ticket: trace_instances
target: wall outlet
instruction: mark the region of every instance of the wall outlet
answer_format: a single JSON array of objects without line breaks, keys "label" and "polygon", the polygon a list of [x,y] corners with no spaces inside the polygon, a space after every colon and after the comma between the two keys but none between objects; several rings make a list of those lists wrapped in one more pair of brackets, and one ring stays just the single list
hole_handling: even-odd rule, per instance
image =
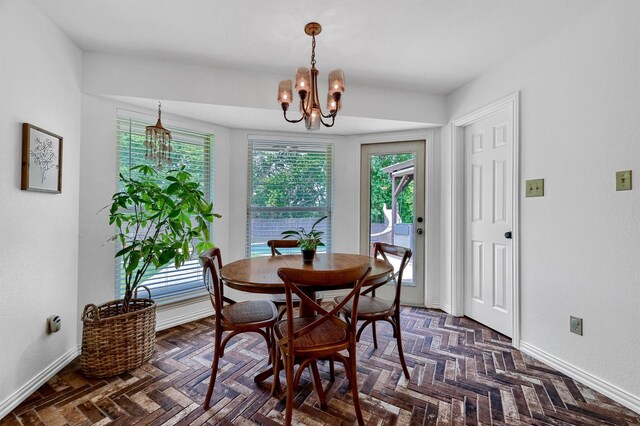
[{"label": "wall outlet", "polygon": [[61,322],[61,318],[57,315],[51,315],[47,320],[49,331],[50,333],[54,333],[60,330],[62,325]]},{"label": "wall outlet", "polygon": [[583,335],[583,319],[578,317],[570,316],[570,331],[581,336]]},{"label": "wall outlet", "polygon": [[526,180],[526,197],[539,197],[544,196],[544,179],[535,179],[531,180]]},{"label": "wall outlet", "polygon": [[632,173],[631,169],[626,171],[620,171],[616,172],[616,191],[632,190]]}]

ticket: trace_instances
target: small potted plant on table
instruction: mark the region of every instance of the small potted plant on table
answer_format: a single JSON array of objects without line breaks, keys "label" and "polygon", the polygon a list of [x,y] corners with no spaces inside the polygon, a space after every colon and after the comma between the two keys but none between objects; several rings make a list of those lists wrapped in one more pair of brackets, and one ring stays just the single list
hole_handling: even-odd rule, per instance
[{"label": "small potted plant on table", "polygon": [[315,229],[317,225],[328,217],[324,216],[315,221],[308,233],[303,227],[292,230],[283,231],[281,235],[283,239],[294,238],[298,238],[298,245],[301,249],[302,256],[304,264],[313,262],[317,247],[323,247],[326,245],[320,240],[324,232]]},{"label": "small potted plant on table", "polygon": [[[140,366],[151,357],[155,343],[156,304],[147,288],[141,285],[149,268],[159,270],[171,262],[177,268],[192,257],[194,250],[198,253],[214,246],[210,241],[208,224],[221,215],[213,213],[213,204],[207,201],[198,184],[184,166],[167,172],[161,179],[156,170],[146,164],[131,168],[133,177],[120,176],[122,190],[113,195],[108,222],[116,225],[117,233],[111,240],[120,242],[121,249],[114,256],[122,258],[125,283],[123,299],[111,301],[98,306],[91,304],[86,305],[82,316],[83,330],[81,366],[85,375],[91,377],[109,377]],[[137,291],[141,286],[149,292],[149,298],[138,298]]]}]

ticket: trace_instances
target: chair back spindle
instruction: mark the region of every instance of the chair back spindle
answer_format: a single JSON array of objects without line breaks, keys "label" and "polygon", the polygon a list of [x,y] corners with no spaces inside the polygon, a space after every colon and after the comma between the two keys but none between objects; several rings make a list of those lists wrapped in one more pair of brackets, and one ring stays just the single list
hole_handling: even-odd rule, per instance
[{"label": "chair back spindle", "polygon": [[[286,268],[279,268],[278,274],[285,284],[285,291],[287,306],[288,338],[294,340],[323,324],[330,319],[334,318],[348,302],[352,302],[352,319],[357,318],[357,303],[362,286],[371,271],[370,265],[362,265],[352,268],[334,271],[311,271],[302,269]],[[321,288],[328,289],[346,288],[354,286],[346,297],[330,310],[326,310],[315,300],[310,298],[304,290]],[[293,327],[293,320],[294,294],[300,298],[300,303],[311,309],[319,315],[318,319],[305,327],[294,332]],[[345,329],[349,331],[355,340],[356,321],[349,321],[350,325],[345,324]]]},{"label": "chair back spindle", "polygon": [[402,280],[404,271],[412,255],[411,249],[380,242],[376,242],[374,245],[374,257],[380,258],[389,263],[391,263],[386,255],[392,255],[401,259],[400,264],[397,270],[384,284],[376,285],[370,291],[372,296],[375,297],[375,289],[383,285],[393,281],[395,285],[394,304],[399,307],[401,292]]},{"label": "chair back spindle", "polygon": [[285,239],[280,239],[276,240],[271,240],[267,241],[267,245],[271,250],[271,255],[274,256],[284,254],[278,249],[290,249],[297,248],[298,244],[297,240]]},{"label": "chair back spindle", "polygon": [[235,301],[224,296],[224,286],[219,272],[222,267],[222,263],[221,252],[219,248],[215,247],[200,254],[199,259],[203,269],[203,282],[208,292],[214,310],[216,323],[225,321],[223,309],[225,303],[230,304],[236,303]]}]

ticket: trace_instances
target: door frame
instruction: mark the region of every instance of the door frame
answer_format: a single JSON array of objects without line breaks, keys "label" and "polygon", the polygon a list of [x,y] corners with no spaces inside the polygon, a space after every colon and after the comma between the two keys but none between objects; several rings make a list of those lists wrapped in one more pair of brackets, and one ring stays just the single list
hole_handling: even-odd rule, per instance
[{"label": "door frame", "polygon": [[455,316],[464,316],[464,249],[465,187],[464,166],[465,168],[464,133],[465,127],[482,120],[505,108],[512,108],[513,130],[512,171],[512,282],[512,310],[511,317],[513,333],[512,345],[515,349],[520,347],[520,285],[519,248],[520,244],[519,221],[520,188],[519,155],[520,136],[519,123],[519,91],[452,121],[450,130],[451,134],[451,225],[451,313]]},{"label": "door frame", "polygon": [[[439,254],[439,225],[436,221],[438,216],[440,202],[436,195],[436,170],[435,166],[434,141],[437,134],[432,129],[423,131],[393,132],[386,134],[360,136],[356,138],[357,144],[357,175],[359,180],[361,173],[361,145],[368,144],[417,141],[422,139],[425,143],[425,180],[424,184],[425,192],[424,202],[425,222],[424,270],[424,298],[423,302],[425,307],[441,309],[439,299],[432,296],[438,290],[430,287],[438,282],[437,272],[440,259]],[[360,218],[360,202],[358,201],[359,208],[356,214],[356,224],[359,237],[361,227]],[[360,184],[358,180],[357,199],[361,200]]]}]

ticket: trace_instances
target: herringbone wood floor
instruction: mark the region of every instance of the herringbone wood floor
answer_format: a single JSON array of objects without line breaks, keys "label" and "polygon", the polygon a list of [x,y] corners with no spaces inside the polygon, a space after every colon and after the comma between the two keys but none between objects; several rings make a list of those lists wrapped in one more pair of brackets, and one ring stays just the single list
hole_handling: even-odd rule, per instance
[{"label": "herringbone wood floor", "polygon": [[[466,318],[456,318],[434,310],[405,308],[402,317],[405,352],[412,379],[405,380],[399,367],[396,346],[388,325],[378,325],[378,351],[373,348],[370,334],[365,333],[359,345],[358,382],[365,421],[371,425],[504,425],[563,425],[640,424],[640,416],[581,384],[510,347],[510,340]],[[212,351],[212,320],[204,319],[158,333],[157,350],[151,362],[135,370],[107,380],[86,379],[78,370],[78,363],[74,362],[58,374],[0,422],[2,426],[17,425],[74,425],[105,424],[142,425],[259,424],[274,425],[282,423],[284,400],[270,397],[266,384],[257,386],[251,378],[266,366],[266,349],[263,339],[247,335],[232,339],[222,360],[211,409],[204,411],[201,405],[207,388]],[[320,366],[329,404],[328,411],[319,411],[308,374],[304,376],[295,401],[294,422],[306,425],[352,425],[355,420],[342,366],[336,365],[336,382],[329,384],[328,365]]]}]

